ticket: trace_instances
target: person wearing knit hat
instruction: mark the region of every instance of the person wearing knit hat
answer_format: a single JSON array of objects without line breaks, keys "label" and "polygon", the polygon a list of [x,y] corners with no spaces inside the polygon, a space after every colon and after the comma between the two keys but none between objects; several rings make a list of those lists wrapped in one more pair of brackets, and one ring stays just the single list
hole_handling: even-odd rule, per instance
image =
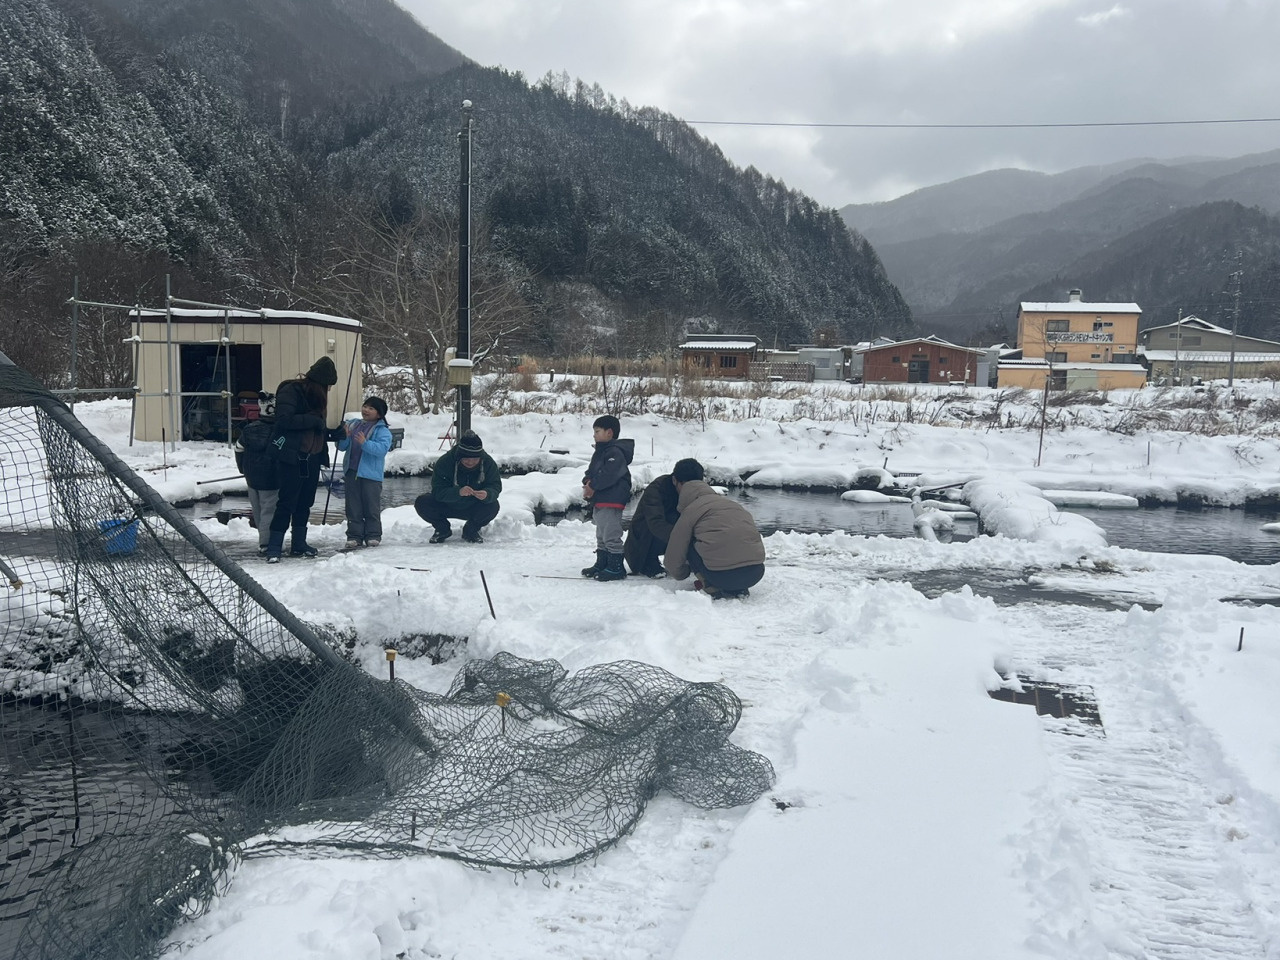
[{"label": "person wearing knit hat", "polygon": [[393,439],[385,418],[387,407],[385,401],[376,396],[370,396],[363,402],[360,419],[344,422],[342,437],[337,444],[339,450],[344,452],[342,470],[344,479],[347,550],[379,546],[382,538],[381,511],[381,494],[383,485],[385,456],[392,447]]},{"label": "person wearing knit hat", "polygon": [[275,399],[275,418],[268,451],[275,457],[279,486],[277,505],[271,521],[266,553],[267,563],[279,563],[282,556],[285,532],[292,528],[290,555],[298,557],[315,557],[318,551],[307,543],[307,532],[321,469],[329,464],[328,441],[340,439],[345,433],[341,426],[332,431],[327,426],[329,390],[338,380],[336,366],[328,356],[322,356],[302,375],[283,382],[277,387]]},{"label": "person wearing knit hat", "polygon": [[328,356],[321,356],[306,373],[305,378],[330,388],[337,383],[338,377],[336,366]]},{"label": "person wearing knit hat", "polygon": [[473,430],[463,433],[454,447],[438,459],[433,467],[431,492],[422,494],[415,500],[414,507],[421,518],[433,526],[435,532],[430,539],[430,543],[441,543],[453,536],[449,518],[464,520],[462,540],[472,543],[482,543],[481,530],[497,516],[499,509],[498,499],[502,484],[497,464],[484,449],[481,439]]}]

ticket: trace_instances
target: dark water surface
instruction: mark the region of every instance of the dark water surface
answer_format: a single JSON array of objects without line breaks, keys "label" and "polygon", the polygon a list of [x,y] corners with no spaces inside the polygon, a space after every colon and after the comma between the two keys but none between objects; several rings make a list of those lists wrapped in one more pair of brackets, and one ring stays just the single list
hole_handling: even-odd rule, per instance
[{"label": "dark water surface", "polygon": [[1170,507],[1127,510],[1088,508],[1071,508],[1070,512],[1086,517],[1103,529],[1112,545],[1151,552],[1218,555],[1249,564],[1269,564],[1280,562],[1280,534],[1263,532],[1262,525],[1277,520],[1274,512],[1257,512],[1240,509],[1215,508],[1189,509]]},{"label": "dark water surface", "polygon": [[[1069,511],[1089,518],[1104,530],[1111,545],[1153,552],[1214,554],[1250,564],[1280,563],[1280,535],[1262,532],[1262,525],[1280,518],[1280,514],[1239,509],[1162,507],[1128,510],[1081,507]],[[828,533],[838,529],[854,535],[901,537],[915,537],[910,504],[859,504],[841,500],[837,493],[820,493],[746,487],[730,489],[729,495],[743,504],[754,516],[761,532]],[[430,490],[430,477],[389,477],[384,484],[383,508],[412,504],[417,495]],[[218,503],[198,504],[184,512],[196,517],[213,516],[219,509],[247,509],[247,501],[229,497]],[[954,539],[961,540],[978,534],[975,521],[956,521]],[[582,521],[585,513],[576,509],[567,515],[545,515],[538,522]],[[329,508],[331,517],[342,515],[343,499],[332,496]],[[628,526],[638,498],[633,500],[624,514],[624,526]],[[322,488],[317,499],[317,513],[323,505],[326,491]]]}]

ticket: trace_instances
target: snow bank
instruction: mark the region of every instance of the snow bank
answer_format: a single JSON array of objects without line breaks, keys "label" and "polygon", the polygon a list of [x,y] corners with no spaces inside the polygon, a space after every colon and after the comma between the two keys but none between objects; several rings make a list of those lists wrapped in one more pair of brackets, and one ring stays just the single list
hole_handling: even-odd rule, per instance
[{"label": "snow bank", "polygon": [[1104,531],[1092,521],[1077,515],[1061,512],[1034,487],[1029,484],[1010,479],[988,479],[969,482],[964,488],[965,498],[979,514],[986,533],[1035,541],[1051,541],[1088,550],[1102,549],[1108,546]]}]

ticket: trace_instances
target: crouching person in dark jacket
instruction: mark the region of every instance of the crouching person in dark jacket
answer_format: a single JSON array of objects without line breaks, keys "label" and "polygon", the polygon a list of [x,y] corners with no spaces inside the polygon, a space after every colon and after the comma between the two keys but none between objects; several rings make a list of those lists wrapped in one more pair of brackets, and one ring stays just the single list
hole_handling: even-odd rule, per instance
[{"label": "crouching person in dark jacket", "polygon": [[704,479],[703,465],[693,459],[685,459],[676,463],[671,474],[659,476],[647,486],[636,508],[624,545],[625,560],[633,573],[655,578],[665,576],[661,558],[665,554],[670,536],[679,517],[677,506],[678,494],[676,483]]},{"label": "crouching person in dark jacket", "polygon": [[737,502],[721,495],[701,479],[677,483],[679,518],[672,531],[665,556],[665,567],[669,576],[679,580],[688,577],[691,571],[698,575],[706,592],[714,599],[746,597],[750,588],[763,578],[765,553],[762,539],[749,512]]},{"label": "crouching person in dark jacket", "polygon": [[470,430],[463,433],[454,447],[438,459],[433,468],[431,492],[418,496],[413,506],[420,517],[435,528],[430,543],[441,543],[453,536],[449,518],[464,520],[462,540],[472,543],[482,543],[481,529],[496,517],[500,509],[498,501],[502,483],[497,464],[483,449],[482,440]]}]

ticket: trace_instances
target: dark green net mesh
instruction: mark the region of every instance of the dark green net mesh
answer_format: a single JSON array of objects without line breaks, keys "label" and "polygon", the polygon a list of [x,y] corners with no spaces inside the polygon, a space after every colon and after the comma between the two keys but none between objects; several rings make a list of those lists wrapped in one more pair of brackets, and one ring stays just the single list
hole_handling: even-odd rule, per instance
[{"label": "dark green net mesh", "polygon": [[768,760],[728,743],[742,710],[736,695],[720,684],[687,682],[649,664],[619,661],[569,673],[554,660],[531,661],[508,654],[464,662],[446,696],[371,677],[347,661],[316,628],[301,622],[171,507],[23,371],[0,361],[0,465],[5,507],[0,523],[0,810],[0,957],[131,958],[153,955],[176,922],[199,913],[226,882],[239,858],[292,848],[371,855],[435,854],[478,865],[539,871],[592,858],[626,835],[659,789],[706,808],[751,802],[773,782]]}]

